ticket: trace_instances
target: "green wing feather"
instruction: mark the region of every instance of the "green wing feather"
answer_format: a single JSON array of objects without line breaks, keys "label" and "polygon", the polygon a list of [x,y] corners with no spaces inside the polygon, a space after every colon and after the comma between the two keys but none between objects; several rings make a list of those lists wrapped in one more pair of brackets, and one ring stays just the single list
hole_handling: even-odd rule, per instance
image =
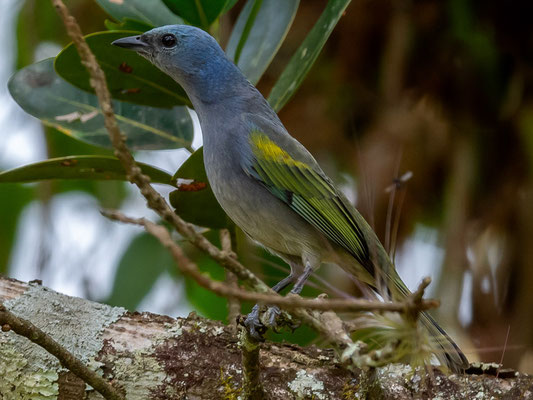
[{"label": "green wing feather", "polygon": [[310,166],[291,157],[286,151],[282,149],[263,132],[255,130],[250,133],[250,141],[253,157],[247,169],[248,173],[263,183],[267,189],[320,231],[332,241],[345,249],[362,265],[373,275],[373,268],[369,260],[369,250],[363,235],[354,217],[345,204],[332,184],[322,173],[315,170]]}]

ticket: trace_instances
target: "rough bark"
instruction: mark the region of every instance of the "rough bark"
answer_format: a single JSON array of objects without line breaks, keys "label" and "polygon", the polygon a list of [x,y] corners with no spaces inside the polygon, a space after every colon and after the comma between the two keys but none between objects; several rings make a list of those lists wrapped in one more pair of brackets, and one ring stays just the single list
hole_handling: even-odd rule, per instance
[{"label": "rough bark", "polygon": [[[241,383],[243,374],[238,339],[232,328],[192,315],[185,319],[145,313],[130,313],[125,310],[59,294],[36,283],[27,283],[0,277],[0,299],[8,310],[34,323],[117,386],[125,389],[128,399],[237,399],[242,397]],[[533,397],[533,378],[524,374],[508,373],[498,378],[486,375],[445,376],[436,369],[432,377],[422,373],[413,373],[409,366],[393,365],[365,372],[348,370],[339,365],[332,351],[311,346],[304,348],[287,344],[263,343],[260,355],[260,376],[266,395],[271,399],[391,399],[397,400],[414,398],[467,399],[525,399]],[[0,399],[102,399],[99,395],[89,388],[76,376],[62,367],[56,359],[26,339],[10,331],[0,333]]]}]

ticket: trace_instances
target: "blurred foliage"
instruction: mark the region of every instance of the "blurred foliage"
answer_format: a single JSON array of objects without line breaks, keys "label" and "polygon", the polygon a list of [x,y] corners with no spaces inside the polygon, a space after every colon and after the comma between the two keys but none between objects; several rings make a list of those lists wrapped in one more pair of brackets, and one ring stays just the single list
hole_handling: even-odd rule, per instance
[{"label": "blurred foliage", "polygon": [[179,189],[170,193],[169,200],[171,204],[179,215],[187,221],[197,225],[214,229],[218,229],[227,228],[232,225],[228,217],[218,203],[210,187],[204,167],[203,148],[200,148],[193,153],[180,167],[171,180],[177,183]]},{"label": "blurred foliage", "polygon": [[[390,196],[384,189],[406,171],[413,171],[413,178],[396,190],[392,217],[398,253],[407,239],[412,238],[418,223],[438,231],[439,245],[446,251],[436,296],[443,302],[440,312],[449,325],[457,324],[460,299],[471,292],[472,318],[459,342],[470,357],[475,358],[475,348],[484,360],[500,360],[508,327],[511,332],[505,355],[506,364],[533,373],[533,323],[531,319],[533,270],[533,111],[533,46],[530,17],[533,3],[471,0],[359,1],[325,1],[277,2],[280,15],[273,14],[268,1],[217,1],[209,12],[182,8],[184,2],[168,0],[146,10],[146,1],[129,0],[123,8],[108,0],[98,0],[102,10],[89,0],[73,0],[69,4],[85,32],[138,29],[184,20],[205,28],[226,45],[229,53],[278,110],[287,129],[313,153],[331,176],[339,181],[346,172],[356,177],[358,207],[384,239]],[[0,185],[2,229],[0,247],[4,273],[19,213],[33,199],[46,200],[64,190],[84,190],[109,204],[109,191],[101,191],[95,181],[51,181],[34,188],[11,183]],[[18,68],[31,64],[37,45],[47,40],[67,46],[64,30],[48,1],[26,0],[20,14],[17,32]],[[271,285],[285,273],[278,270],[279,260],[238,240],[239,256]],[[83,144],[48,128],[46,135],[49,158],[78,154],[106,154],[110,152]],[[225,302],[186,281],[187,297],[194,307],[212,318],[226,319]],[[120,298],[114,289],[111,297],[133,309],[160,271],[161,263],[151,271],[139,270],[138,274],[151,273],[137,293],[120,289],[126,298]],[[222,269],[187,247],[189,254],[212,277],[223,280]],[[319,272],[344,290],[358,293],[353,283],[325,268]],[[285,338],[302,343],[312,340],[313,333],[299,330]],[[133,289],[137,273],[116,272],[123,284]],[[105,185],[116,185],[116,205],[124,198],[124,185],[105,181]],[[322,284],[319,289],[306,288],[308,296],[325,290]],[[472,285],[463,294],[463,283],[471,279]],[[258,56],[259,47],[270,53]],[[209,193],[190,191],[193,196]],[[293,24],[291,14],[298,5]],[[184,175],[180,178],[204,178]],[[206,6],[209,2],[193,2]]]},{"label": "blurred foliage", "polygon": [[159,277],[165,272],[169,272],[175,270],[175,265],[171,255],[156,238],[147,233],[141,233],[132,240],[122,256],[116,271],[110,296],[104,302],[114,306],[120,306],[132,311],[135,311],[138,305],[149,292]]}]

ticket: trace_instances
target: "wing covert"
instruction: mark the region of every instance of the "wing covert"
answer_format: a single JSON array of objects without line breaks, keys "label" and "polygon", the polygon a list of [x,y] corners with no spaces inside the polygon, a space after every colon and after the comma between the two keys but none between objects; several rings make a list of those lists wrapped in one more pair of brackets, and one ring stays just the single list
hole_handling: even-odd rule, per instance
[{"label": "wing covert", "polygon": [[373,269],[368,262],[369,258],[368,248],[362,232],[351,213],[330,181],[325,177],[321,171],[317,171],[307,164],[296,159],[283,149],[260,130],[255,129],[250,132],[250,146],[252,156],[243,167],[248,174],[258,180],[274,195],[284,202],[292,209],[331,240],[343,248],[355,257],[357,261],[373,275]]}]

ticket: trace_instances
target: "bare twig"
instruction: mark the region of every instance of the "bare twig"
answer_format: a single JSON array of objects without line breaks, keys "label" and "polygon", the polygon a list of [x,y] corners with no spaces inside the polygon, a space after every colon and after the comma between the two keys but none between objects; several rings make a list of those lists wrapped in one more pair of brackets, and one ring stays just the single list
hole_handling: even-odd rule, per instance
[{"label": "bare twig", "polygon": [[[322,298],[312,299],[302,298],[298,296],[289,296],[283,297],[271,290],[267,293],[256,293],[243,290],[237,287],[233,287],[223,282],[214,281],[201,273],[195,263],[188,259],[179,245],[174,241],[166,228],[143,218],[139,219],[128,217],[117,211],[102,211],[102,214],[111,219],[142,226],[155,237],[170,251],[182,273],[189,275],[201,286],[221,296],[246,301],[259,302],[271,305],[276,305],[291,310],[298,308],[306,308],[325,311],[331,310],[342,311],[390,311],[403,312],[407,309],[411,309],[411,304],[418,309],[424,310],[438,306],[438,302],[431,300],[420,300],[405,302],[390,302],[372,301],[360,299],[328,299]],[[418,296],[419,291],[415,292]]]},{"label": "bare twig", "polygon": [[85,382],[91,386],[107,400],[125,400],[124,395],[120,393],[118,389],[114,387],[108,382],[94,371],[91,370],[64,347],[47,334],[27,320],[18,317],[11,312],[0,302],[0,324],[4,332],[11,330],[20,335],[25,337],[34,343],[42,347],[48,352],[56,357],[63,366],[67,368]]}]

